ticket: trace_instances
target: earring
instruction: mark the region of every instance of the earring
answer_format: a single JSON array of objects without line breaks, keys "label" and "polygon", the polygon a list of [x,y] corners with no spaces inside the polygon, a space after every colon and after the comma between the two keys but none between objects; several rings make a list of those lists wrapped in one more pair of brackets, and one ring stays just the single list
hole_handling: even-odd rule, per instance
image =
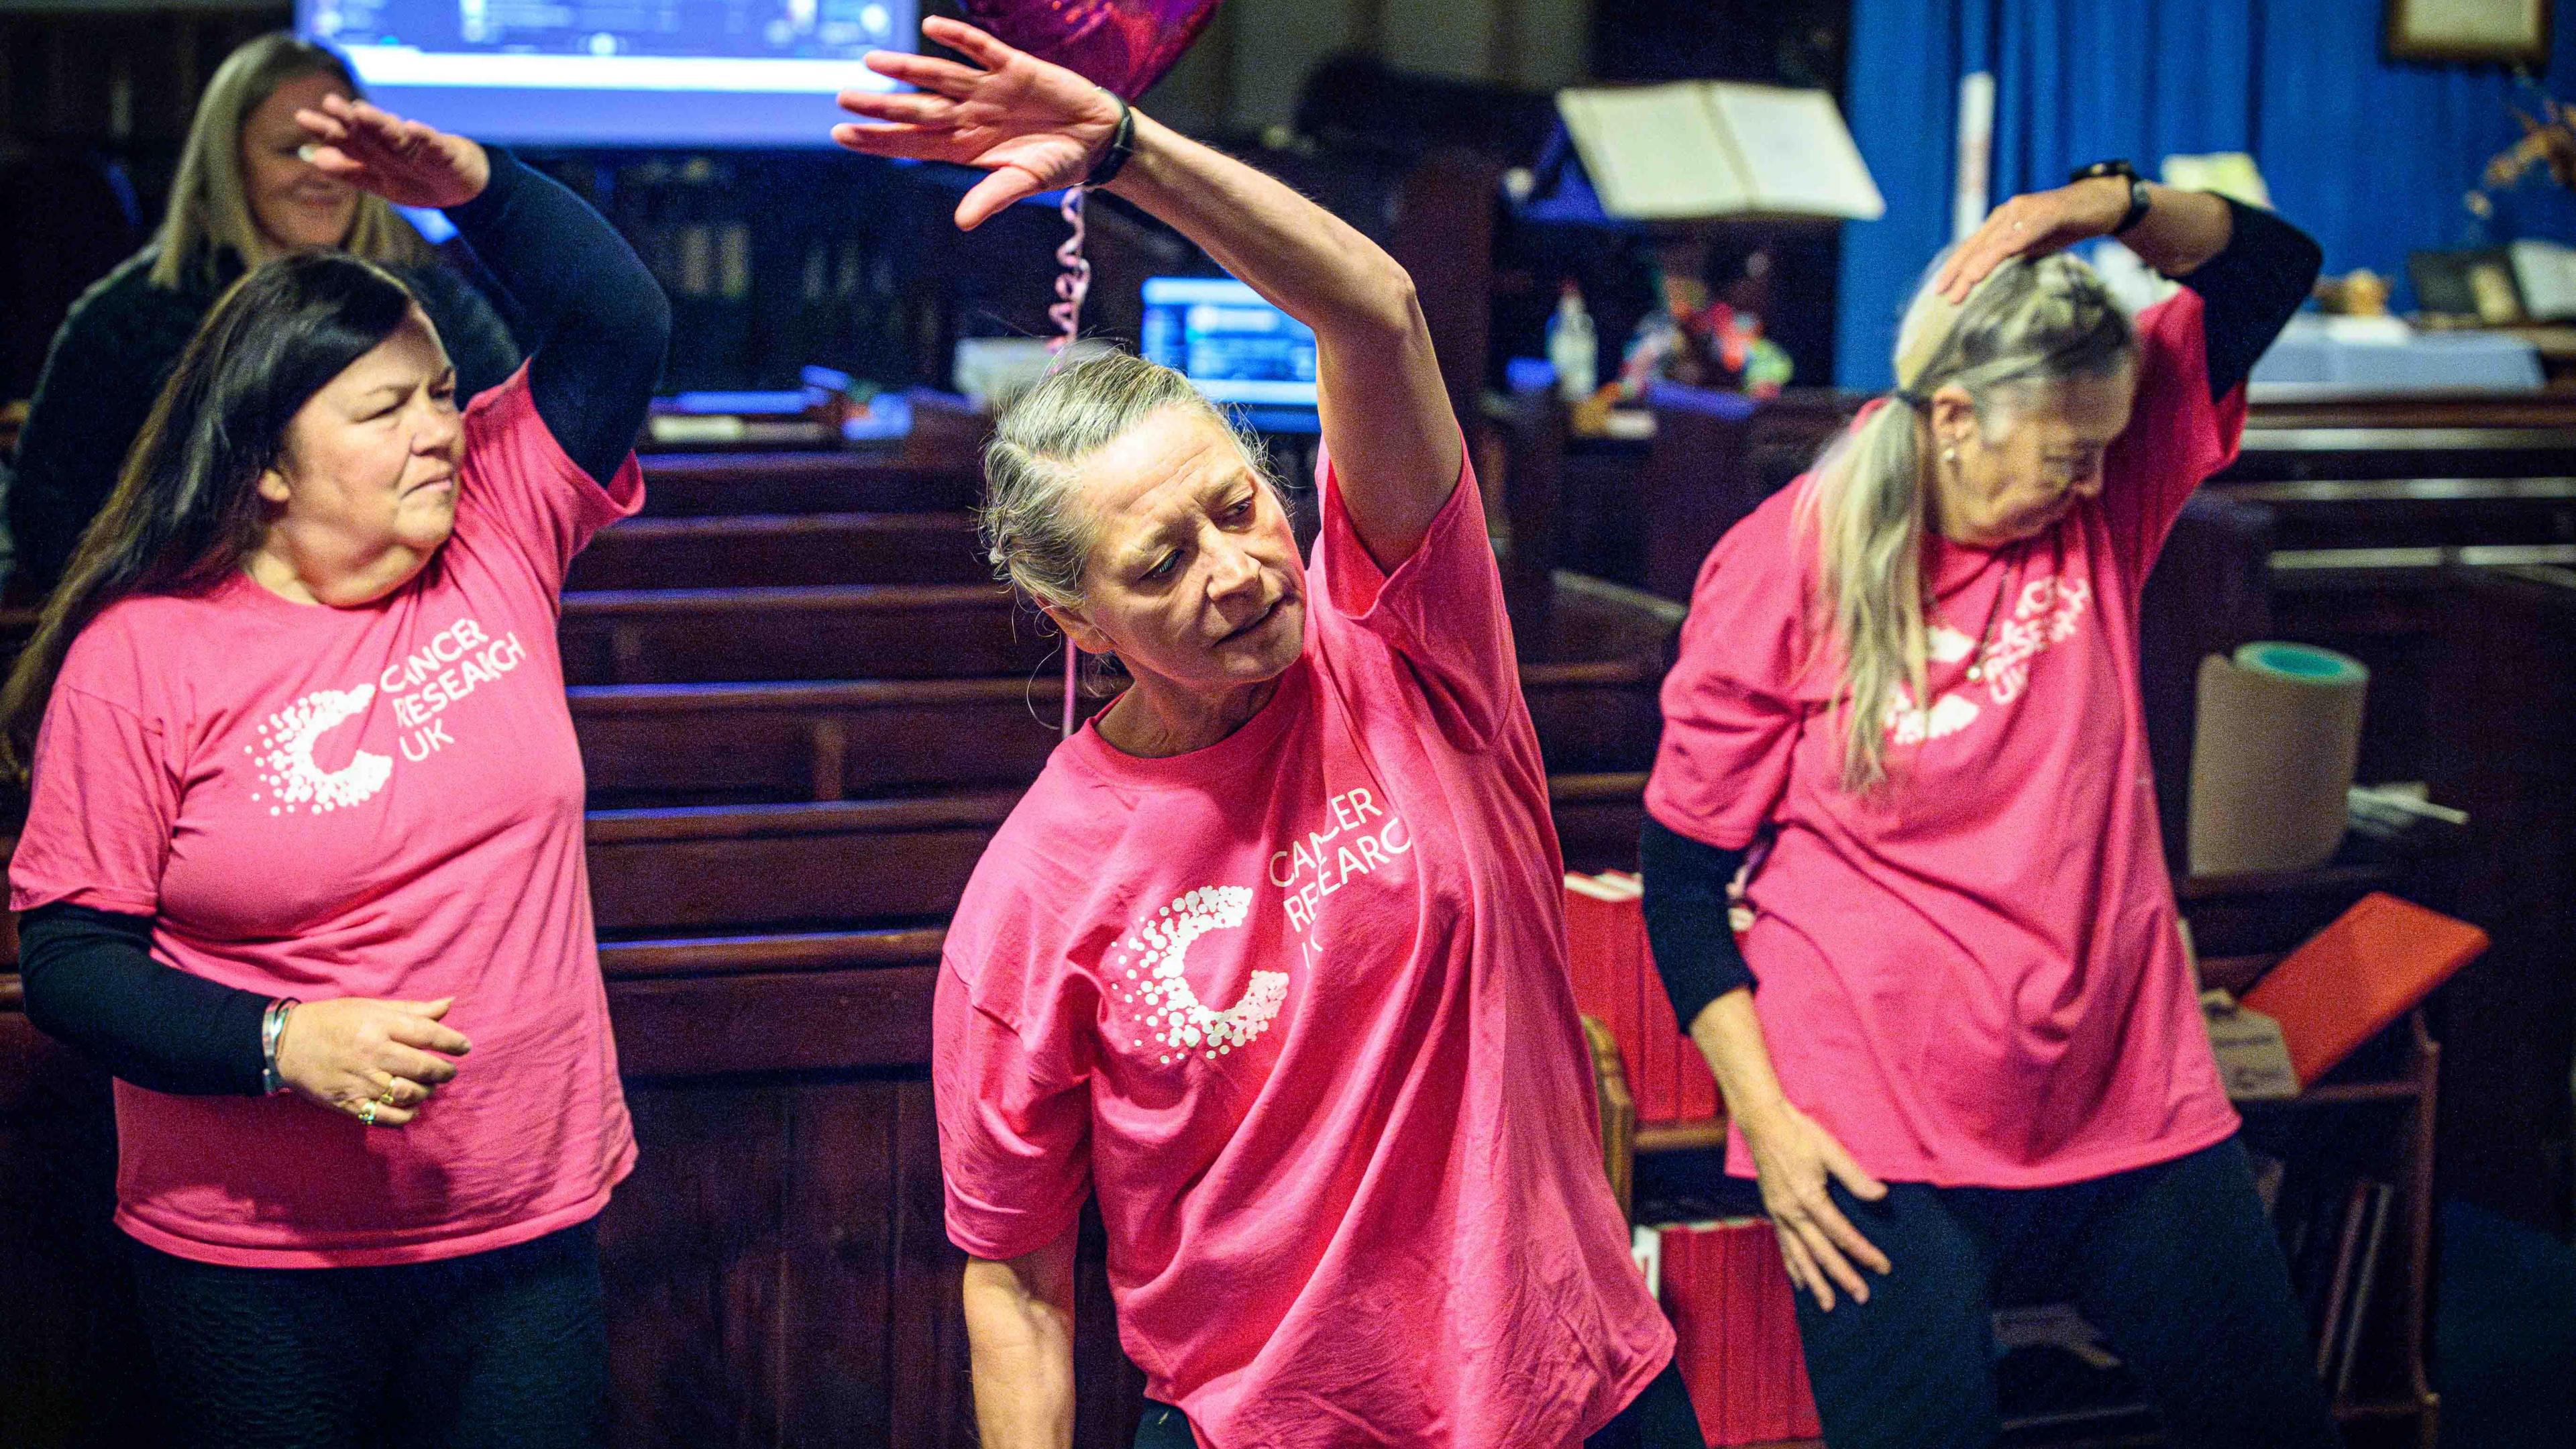
[{"label": "earring", "polygon": [[1958,456],[1957,448],[1953,446],[1943,448],[1942,457],[1945,462],[1956,463]]}]

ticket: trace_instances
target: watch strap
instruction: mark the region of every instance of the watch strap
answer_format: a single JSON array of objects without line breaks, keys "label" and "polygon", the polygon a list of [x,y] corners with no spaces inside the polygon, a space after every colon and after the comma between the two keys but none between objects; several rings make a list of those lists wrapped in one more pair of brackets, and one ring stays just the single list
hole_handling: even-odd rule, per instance
[{"label": "watch strap", "polygon": [[2076,169],[2070,176],[2070,184],[2093,179],[2120,178],[2128,182],[2129,204],[2122,217],[2109,233],[2115,237],[2126,233],[2144,219],[2153,202],[2145,182],[2140,176],[2132,163],[2125,159],[2113,159],[2096,162]]},{"label": "watch strap", "polygon": [[1133,154],[1134,140],[1134,113],[1128,102],[1114,91],[1108,91],[1112,98],[1117,101],[1120,113],[1109,142],[1081,184],[1087,188],[1105,185],[1118,175]]}]

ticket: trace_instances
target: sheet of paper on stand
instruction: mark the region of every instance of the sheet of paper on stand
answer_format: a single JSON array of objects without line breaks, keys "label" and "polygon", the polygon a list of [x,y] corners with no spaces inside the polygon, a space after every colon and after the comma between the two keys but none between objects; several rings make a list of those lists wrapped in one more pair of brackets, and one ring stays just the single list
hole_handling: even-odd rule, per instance
[{"label": "sheet of paper on stand", "polygon": [[1577,88],[1557,93],[1558,108],[1604,211],[1612,217],[1640,220],[1678,220],[1745,215],[1795,215],[1874,221],[1886,211],[1883,199],[1828,92],[1710,81],[1621,88]]}]

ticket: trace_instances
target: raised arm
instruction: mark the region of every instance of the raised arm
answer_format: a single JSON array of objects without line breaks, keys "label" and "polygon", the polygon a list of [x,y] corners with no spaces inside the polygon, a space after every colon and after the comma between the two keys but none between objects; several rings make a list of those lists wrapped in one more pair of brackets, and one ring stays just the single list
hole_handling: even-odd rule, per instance
[{"label": "raised arm", "polygon": [[335,96],[296,117],[315,138],[312,165],[399,204],[438,207],[446,212],[478,256],[533,319],[541,337],[530,363],[529,389],[536,410],[567,455],[602,484],[620,468],[645,419],[671,331],[669,303],[631,248],[599,214],[568,190],[502,151]]},{"label": "raised arm", "polygon": [[[1372,557],[1390,571],[1417,548],[1461,475],[1462,443],[1410,277],[1385,252],[1354,229],[1275,179],[1140,115],[1133,116],[1133,154],[1107,188],[1179,229],[1223,267],[1316,332],[1323,432],[1349,516]],[[960,21],[925,19],[924,35],[975,60],[976,66],[880,51],[867,57],[870,69],[921,88],[914,94],[845,91],[842,107],[879,125],[838,125],[833,137],[854,151],[978,166],[990,172],[958,205],[957,224],[970,229],[1018,199],[1084,180],[1117,131],[1122,102],[1070,70],[1037,60]]]},{"label": "raised arm", "polygon": [[[2211,398],[2222,398],[2239,384],[2309,295],[2321,266],[2323,254],[2314,239],[2273,213],[2210,194],[2147,184],[2148,209],[2119,239],[2152,267],[2197,292],[2203,300],[2205,349]],[[2099,177],[2013,198],[2000,206],[1945,264],[1936,284],[1955,304],[2007,256],[2041,254],[2112,232],[2130,207],[2128,181],[2117,177]]]}]

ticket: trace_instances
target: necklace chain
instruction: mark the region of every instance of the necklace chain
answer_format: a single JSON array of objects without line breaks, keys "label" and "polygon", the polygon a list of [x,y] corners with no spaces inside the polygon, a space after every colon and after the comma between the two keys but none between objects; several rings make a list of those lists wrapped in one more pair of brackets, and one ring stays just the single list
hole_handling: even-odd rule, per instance
[{"label": "necklace chain", "polygon": [[2013,546],[2014,552],[2004,581],[1993,600],[1964,677],[1971,682],[1981,681],[1988,672],[1986,667],[1995,642],[1995,633],[2005,600],[2015,592],[2025,555],[2026,541],[2016,541]]}]

